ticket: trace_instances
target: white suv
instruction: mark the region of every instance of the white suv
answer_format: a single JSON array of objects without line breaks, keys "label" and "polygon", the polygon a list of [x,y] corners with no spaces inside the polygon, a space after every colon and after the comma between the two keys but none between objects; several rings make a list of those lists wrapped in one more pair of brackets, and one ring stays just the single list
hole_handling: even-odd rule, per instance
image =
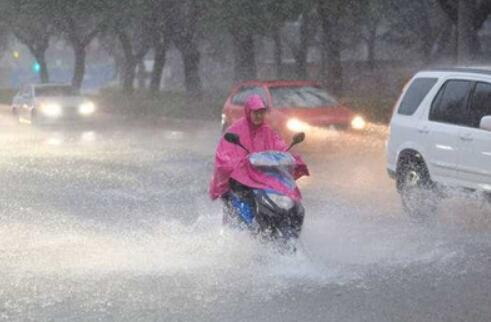
[{"label": "white suv", "polygon": [[396,179],[396,185],[401,197],[404,208],[408,214],[414,218],[424,219],[434,212],[441,191],[440,187],[455,187],[484,192],[488,197],[491,192],[491,69],[479,68],[454,68],[423,71],[416,74],[404,89],[396,105],[390,124],[390,133],[387,145],[387,169],[390,176]]}]

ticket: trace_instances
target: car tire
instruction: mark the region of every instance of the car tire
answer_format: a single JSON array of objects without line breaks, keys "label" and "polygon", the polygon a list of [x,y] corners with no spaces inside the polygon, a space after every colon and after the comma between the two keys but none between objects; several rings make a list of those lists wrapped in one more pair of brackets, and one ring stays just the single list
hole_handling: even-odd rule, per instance
[{"label": "car tire", "polygon": [[484,192],[483,194],[483,198],[486,203],[490,205],[491,205],[491,192]]},{"label": "car tire", "polygon": [[34,109],[32,109],[30,113],[30,119],[31,125],[36,125],[38,122],[38,118],[37,111]]},{"label": "car tire", "polygon": [[410,219],[417,222],[425,222],[435,217],[436,212],[440,198],[435,186],[431,179],[426,165],[421,161],[410,159],[401,164],[398,168],[396,176],[396,182],[399,193],[400,192],[403,209]]}]

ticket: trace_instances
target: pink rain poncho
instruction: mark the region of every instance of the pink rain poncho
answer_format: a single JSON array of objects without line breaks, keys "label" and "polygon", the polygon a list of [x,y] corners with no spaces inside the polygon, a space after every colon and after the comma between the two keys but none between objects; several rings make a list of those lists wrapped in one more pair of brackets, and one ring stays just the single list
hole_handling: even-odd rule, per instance
[{"label": "pink rain poncho", "polygon": [[[247,152],[239,146],[228,142],[222,137],[216,151],[214,175],[210,184],[209,193],[212,199],[219,198],[229,191],[229,180],[231,176],[238,181],[243,184],[250,187],[259,189],[270,188],[277,188],[281,192],[282,188],[277,186],[273,180],[266,177],[251,176],[251,171],[247,169],[246,161]],[[263,122],[260,126],[255,126],[252,122],[250,112],[266,108],[260,95],[253,95],[249,97],[244,106],[245,116],[230,126],[226,131],[238,135],[243,146],[251,152],[274,151],[286,151],[288,147],[281,137],[269,126]],[[307,168],[299,156],[295,156],[297,166],[294,173],[295,179],[308,174]],[[298,201],[301,197],[300,192],[295,187],[295,190],[287,194]]]}]

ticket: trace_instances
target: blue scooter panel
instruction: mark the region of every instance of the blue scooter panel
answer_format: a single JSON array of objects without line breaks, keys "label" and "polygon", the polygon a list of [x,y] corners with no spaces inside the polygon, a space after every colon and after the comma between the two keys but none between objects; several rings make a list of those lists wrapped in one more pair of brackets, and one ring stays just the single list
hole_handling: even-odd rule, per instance
[{"label": "blue scooter panel", "polygon": [[236,212],[247,225],[251,225],[253,223],[254,215],[254,210],[252,205],[239,197],[236,194],[232,193],[231,196],[231,204],[233,208],[234,208]]}]

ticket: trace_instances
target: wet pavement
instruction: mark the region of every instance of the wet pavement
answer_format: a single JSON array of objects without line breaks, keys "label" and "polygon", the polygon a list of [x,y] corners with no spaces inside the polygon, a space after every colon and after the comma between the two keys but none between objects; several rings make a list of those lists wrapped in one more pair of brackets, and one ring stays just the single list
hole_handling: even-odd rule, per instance
[{"label": "wet pavement", "polygon": [[91,125],[70,125],[40,128],[17,124],[8,113],[1,113],[0,122],[0,320],[9,321],[491,321],[491,206],[478,196],[455,196],[443,202],[431,225],[413,224],[404,216],[393,182],[386,175],[384,149],[386,128],[373,125],[367,133],[348,133],[319,129],[307,134],[307,142],[296,150],[309,165],[312,176],[300,180],[307,216],[302,237],[302,250],[294,256],[281,255],[268,246],[252,240],[247,234],[221,230],[221,205],[207,198],[207,188],[212,170],[213,153],[219,136],[219,121],[126,120],[107,117]]}]

